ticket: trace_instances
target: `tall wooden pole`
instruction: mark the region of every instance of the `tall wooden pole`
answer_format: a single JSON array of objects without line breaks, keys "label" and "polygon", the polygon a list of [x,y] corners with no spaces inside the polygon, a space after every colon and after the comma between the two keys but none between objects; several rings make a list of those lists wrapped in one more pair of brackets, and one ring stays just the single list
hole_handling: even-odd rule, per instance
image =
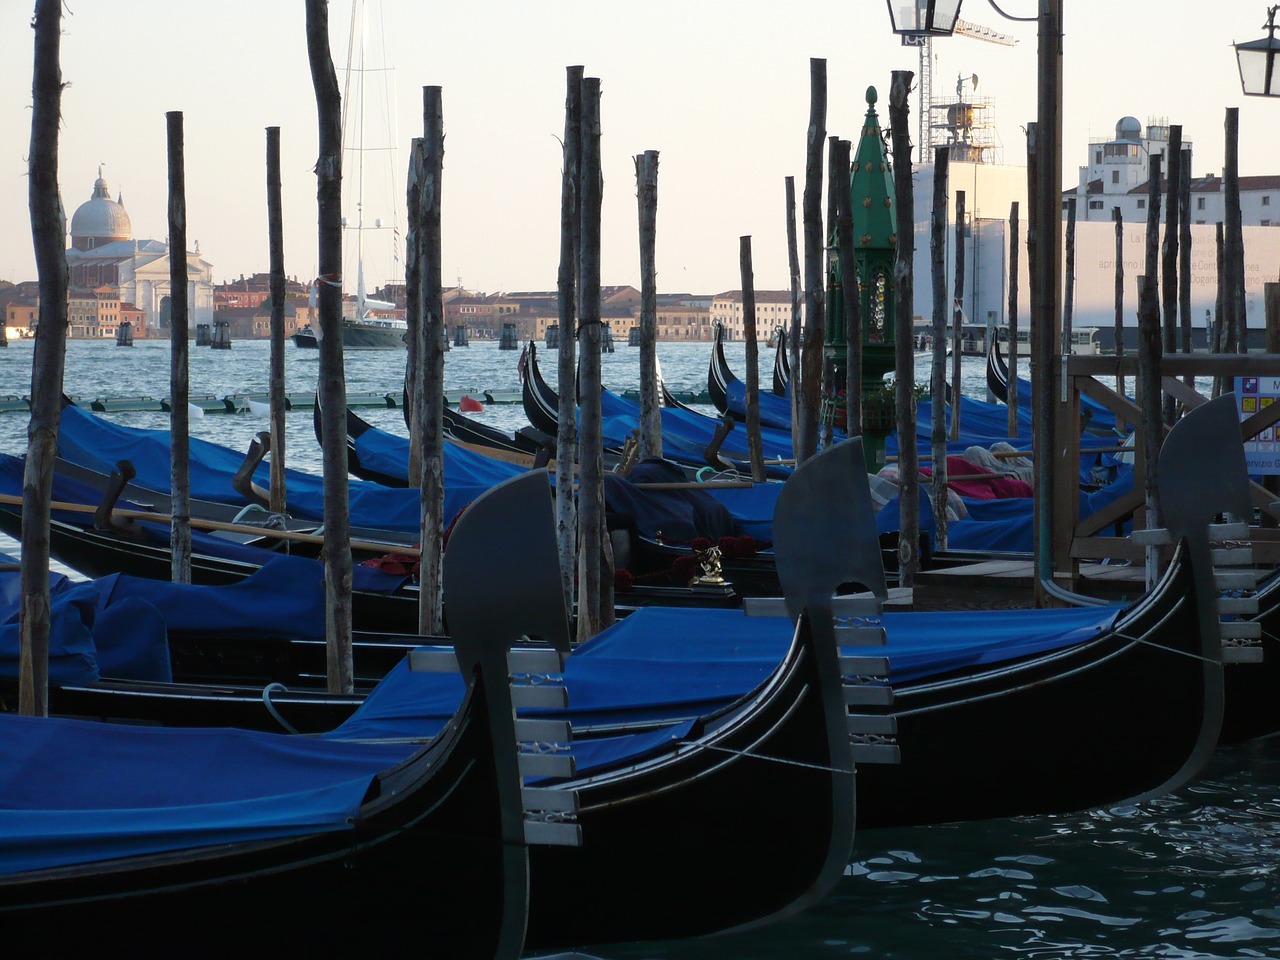
[{"label": "tall wooden pole", "polygon": [[418,405],[421,415],[421,557],[419,615],[419,632],[438,635],[444,630],[442,566],[444,519],[444,432],[443,428],[445,332],[441,272],[441,204],[444,139],[442,113],[442,89],[438,86],[423,87],[424,135],[420,211],[422,333],[421,337],[422,367]]},{"label": "tall wooden pole", "polygon": [[794,177],[788,175],[785,179],[787,244],[788,248],[789,279],[792,309],[789,327],[788,356],[792,377],[789,393],[790,402],[792,451],[799,449],[800,415],[799,411],[801,371],[800,349],[802,314],[802,291],[798,247],[795,182]]},{"label": "tall wooden pole", "polygon": [[411,485],[420,487],[422,480],[422,406],[419,400],[422,388],[424,332],[422,289],[422,212],[421,208],[425,159],[423,137],[414,137],[411,141],[406,190],[405,272],[406,292],[406,341],[405,404],[409,413],[408,424],[410,443],[408,480]]},{"label": "tall wooden pole", "polygon": [[[827,184],[826,227],[825,231],[827,255],[824,259],[829,263],[837,241],[836,230],[839,205],[840,177],[837,170],[841,138],[833,135],[827,138]],[[819,447],[824,448],[833,443],[835,411],[834,398],[838,389],[834,381],[835,369],[834,358],[826,354],[825,333],[822,364],[822,383],[820,393]],[[849,191],[849,181],[847,175],[844,179],[844,190]]]},{"label": "tall wooden pole", "polygon": [[598,633],[612,620],[612,608],[606,611],[605,576],[613,577],[605,561],[607,538],[604,515],[601,390],[600,237],[602,190],[600,147],[600,79],[587,76],[582,83],[580,214],[581,218],[579,351],[580,355],[580,449],[578,587],[578,640],[585,640]]},{"label": "tall wooden pole", "polygon": [[945,550],[947,542],[947,465],[946,345],[947,341],[946,250],[947,201],[949,168],[949,146],[935,147],[933,208],[931,218],[931,258],[933,295],[930,379],[932,472],[930,494],[935,519],[937,547]]},{"label": "tall wooden pole", "polygon": [[851,188],[851,141],[840,139],[836,157],[836,165],[841,185],[837,212],[838,260],[842,285],[842,301],[846,325],[845,423],[847,437],[861,436],[862,362],[863,355],[861,301],[855,252]]},{"label": "tall wooden pole", "polygon": [[[1114,338],[1115,344],[1114,351],[1118,359],[1125,355],[1124,335],[1124,256],[1123,215],[1120,206],[1115,206],[1112,210],[1115,234],[1115,255]],[[1125,396],[1125,381],[1123,375],[1117,371],[1116,382],[1116,391],[1120,396]]]},{"label": "tall wooden pole", "polygon": [[1245,303],[1242,221],[1239,191],[1238,156],[1239,108],[1231,107],[1226,109],[1224,171],[1223,181],[1225,234],[1224,257],[1228,281],[1223,300],[1228,304],[1227,314],[1235,334],[1235,350],[1243,355],[1248,352],[1248,333]]},{"label": "tall wooden pole", "polygon": [[[1135,394],[1138,404],[1143,412],[1143,429],[1144,489],[1147,513],[1146,523],[1147,527],[1157,527],[1161,524],[1157,488],[1158,458],[1163,439],[1161,364],[1161,331],[1157,285],[1162,169],[1162,156],[1151,155],[1149,169],[1146,251],[1146,272],[1140,283],[1138,324],[1139,330],[1138,378]],[[1146,551],[1146,581],[1148,588],[1154,585],[1158,570],[1158,549],[1150,545]]]},{"label": "tall wooden pole", "polygon": [[[1171,125],[1166,153],[1166,181],[1165,228],[1161,251],[1161,293],[1163,321],[1163,353],[1167,355],[1177,352],[1179,232],[1179,196],[1182,158],[1181,125]],[[1177,404],[1173,395],[1164,397],[1163,410],[1164,423],[1172,425],[1176,417]]]},{"label": "tall wooden pole", "polygon": [[40,316],[34,343],[28,447],[24,468],[21,543],[21,615],[19,669],[19,710],[24,715],[46,716],[48,712],[48,660],[51,624],[49,576],[51,503],[54,465],[58,442],[67,331],[68,271],[65,248],[66,225],[58,185],[58,139],[61,111],[62,78],[60,64],[62,0],[37,0],[33,20],[34,36],[33,101],[28,168],[29,209],[40,296]]},{"label": "tall wooden pole", "polygon": [[661,398],[658,386],[656,342],[657,335],[656,240],[658,150],[649,150],[635,158],[638,191],[641,281],[640,350],[640,457],[644,459],[661,457],[663,453],[661,411]]},{"label": "tall wooden pole", "polygon": [[[1192,283],[1191,272],[1192,238],[1190,204],[1190,191],[1192,152],[1189,145],[1183,145],[1178,197],[1180,211],[1179,222],[1178,292],[1180,325],[1182,333],[1182,351],[1188,354],[1192,352],[1192,324],[1191,307]],[[1187,374],[1184,381],[1187,386],[1194,389],[1195,374]]]},{"label": "tall wooden pole", "polygon": [[1075,248],[1076,200],[1073,196],[1066,201],[1066,220],[1065,277],[1060,343],[1060,379],[1064,392],[1068,383],[1067,370],[1067,362],[1072,350],[1072,332],[1075,273]]},{"label": "tall wooden pole", "polygon": [[577,513],[574,468],[578,458],[576,367],[578,302],[577,298],[581,223],[578,210],[581,176],[581,105],[584,66],[574,65],[566,68],[565,125],[562,156],[560,259],[558,273],[558,302],[559,336],[557,369],[559,401],[556,446],[556,520],[559,559],[567,609],[573,610],[576,595]]},{"label": "tall wooden pole", "polygon": [[826,256],[822,221],[823,149],[826,136],[827,84],[826,59],[812,58],[810,62],[810,117],[807,133],[806,171],[803,202],[804,257],[805,261],[804,324],[801,371],[798,441],[795,448],[797,463],[802,463],[817,452],[824,343],[825,270]]},{"label": "tall wooden pole", "polygon": [[1036,456],[1036,549],[1039,581],[1052,577],[1058,557],[1056,534],[1064,509],[1074,513],[1074,501],[1056,495],[1055,477],[1064,488],[1076,470],[1067,444],[1059,445],[1054,405],[1056,366],[1054,362],[1060,323],[1062,246],[1061,225],[1062,105],[1062,0],[1039,0],[1037,54],[1036,190],[1031,199],[1034,209],[1035,253],[1031,260],[1031,326],[1035,345],[1033,375],[1033,448],[1048,455]]},{"label": "tall wooden pole", "polygon": [[762,449],[759,403],[759,364],[756,308],[750,235],[740,237],[740,268],[743,302],[744,331],[746,343],[746,374],[745,391],[746,423],[752,480],[758,483],[766,481],[766,475]]},{"label": "tall wooden pole", "polygon": [[1006,366],[1008,373],[1007,403],[1008,409],[1008,436],[1013,437],[1018,436],[1018,411],[1019,403],[1017,386],[1019,375],[1019,326],[1018,303],[1019,279],[1019,203],[1013,200],[1010,207],[1009,230],[1009,268],[1008,313],[1008,353]]},{"label": "tall wooden pole", "polygon": [[954,290],[952,305],[953,321],[950,420],[950,439],[959,440],[961,424],[961,386],[963,331],[963,308],[965,265],[965,231],[966,201],[965,192],[957,190],[956,195],[955,231]]},{"label": "tall wooden pole", "polygon": [[342,187],[343,153],[340,94],[329,46],[328,10],[326,0],[306,0],[306,26],[308,55],[317,108],[319,154],[316,165],[318,218],[318,286],[320,391],[322,406],[322,461],[324,496],[324,544],[326,595],[326,629],[328,690],[345,694],[353,691],[352,634],[352,565],[346,431],[346,397],[342,321]]},{"label": "tall wooden pole", "polygon": [[170,372],[171,505],[171,580],[178,583],[191,583],[190,473],[189,450],[189,323],[183,121],[182,112],[172,111],[167,113],[169,191],[168,205],[171,315],[170,320],[171,361]]},{"label": "tall wooden pole", "polygon": [[269,408],[271,447],[270,486],[269,498],[271,512],[282,513],[286,510],[287,490],[285,473],[286,457],[285,323],[284,308],[286,281],[284,262],[282,189],[280,147],[280,127],[267,127],[267,194],[269,249],[269,283],[271,302],[269,380]]},{"label": "tall wooden pole", "polygon": [[909,71],[892,71],[889,110],[892,144],[892,160],[895,196],[896,256],[894,268],[895,304],[895,396],[896,425],[899,442],[900,523],[899,530],[899,584],[904,587],[913,587],[919,567],[919,497],[917,436],[915,420],[913,317],[914,210],[909,115],[909,95],[913,73]]}]

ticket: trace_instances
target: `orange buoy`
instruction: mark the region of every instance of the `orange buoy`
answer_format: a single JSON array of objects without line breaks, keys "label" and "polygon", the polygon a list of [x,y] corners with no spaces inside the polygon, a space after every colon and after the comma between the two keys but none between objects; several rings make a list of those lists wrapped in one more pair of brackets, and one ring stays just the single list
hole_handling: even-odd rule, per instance
[{"label": "orange buoy", "polygon": [[471,413],[477,412],[482,412],[484,408],[483,404],[468,395],[463,395],[459,402],[459,411]]}]

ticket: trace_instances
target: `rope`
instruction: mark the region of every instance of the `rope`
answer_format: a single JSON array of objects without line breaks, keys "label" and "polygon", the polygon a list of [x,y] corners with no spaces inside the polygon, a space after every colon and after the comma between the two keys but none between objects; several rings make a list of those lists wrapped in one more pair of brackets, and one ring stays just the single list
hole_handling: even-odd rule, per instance
[{"label": "rope", "polygon": [[806,762],[773,757],[748,751],[742,751],[720,746],[708,745],[707,749],[732,755],[754,759],[758,759],[777,764],[804,768],[829,773],[843,773],[848,772],[828,765],[814,764]]}]

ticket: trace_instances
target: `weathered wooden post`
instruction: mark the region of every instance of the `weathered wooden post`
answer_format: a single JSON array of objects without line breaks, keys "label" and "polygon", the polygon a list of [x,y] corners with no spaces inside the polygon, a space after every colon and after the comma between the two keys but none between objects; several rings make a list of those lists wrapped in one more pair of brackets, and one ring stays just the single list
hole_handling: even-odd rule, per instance
[{"label": "weathered wooden post", "polygon": [[421,207],[425,158],[423,138],[412,138],[407,174],[406,201],[407,218],[405,236],[406,330],[406,364],[404,390],[410,440],[408,481],[411,486],[421,486],[422,432],[422,410],[418,398],[423,386],[423,332]]},{"label": "weathered wooden post", "polygon": [[844,382],[846,435],[850,437],[862,435],[863,333],[861,302],[862,298],[854,244],[854,220],[852,200],[851,161],[851,141],[841,140],[836,155],[836,164],[841,182],[845,187],[840,191],[836,217],[837,261],[842,296],[840,302],[844,318],[845,354]]},{"label": "weathered wooden post", "polygon": [[801,348],[802,368],[798,439],[795,449],[797,463],[802,463],[817,452],[824,343],[824,320],[825,250],[821,204],[823,177],[823,147],[826,136],[827,84],[826,59],[810,58],[810,117],[807,132],[806,173],[803,197],[803,222],[805,257],[804,334]]},{"label": "weathered wooden post", "polygon": [[913,587],[919,567],[919,496],[917,434],[915,420],[913,325],[913,293],[914,213],[909,114],[909,95],[914,74],[910,71],[892,71],[889,103],[896,218],[896,259],[894,269],[895,303],[895,404],[899,449],[900,517],[899,540],[899,584],[904,587]]},{"label": "weathered wooden post", "polygon": [[[1114,272],[1115,276],[1114,299],[1114,351],[1117,358],[1123,357],[1125,353],[1123,320],[1124,316],[1124,256],[1123,215],[1120,207],[1116,206],[1112,208],[1115,236],[1115,261]],[[1117,363],[1116,392],[1121,396],[1125,396],[1125,379]]]},{"label": "weathered wooden post", "polygon": [[[950,407],[950,436],[952,440],[959,440],[961,425],[960,407],[963,343],[963,310],[965,259],[965,231],[966,201],[965,192],[958,190],[955,197],[956,211],[955,231],[954,290],[952,305],[953,318],[952,339],[952,366],[951,379],[952,397]],[[945,401],[945,392],[942,398],[935,397],[935,401]]]},{"label": "weathered wooden post", "polygon": [[341,98],[329,46],[327,3],[323,0],[306,0],[306,26],[308,57],[317,106],[319,156],[316,162],[318,218],[318,287],[320,390],[322,409],[322,461],[324,492],[324,547],[326,591],[326,631],[328,690],[346,694],[353,691],[352,634],[352,592],[353,566],[350,545],[350,523],[346,431],[346,391],[342,329],[342,150]]},{"label": "weathered wooden post", "polygon": [[[932,470],[930,493],[936,527],[937,549],[945,549],[947,542],[947,487],[946,362],[946,318],[947,307],[945,257],[946,248],[947,197],[949,168],[949,146],[935,147],[934,189],[930,232],[933,304],[932,311],[932,340],[930,373]],[[961,193],[957,197],[958,206],[962,204]],[[1009,393],[1016,392],[1011,383]],[[958,407],[956,403],[952,412],[954,416]]]},{"label": "weathered wooden post", "polygon": [[190,477],[189,450],[189,312],[186,249],[186,224],[183,116],[178,110],[166,113],[168,144],[168,209],[171,313],[170,320],[171,361],[170,368],[171,512],[170,544],[171,550],[171,580],[180,583],[189,583],[191,578]]},{"label": "weathered wooden post", "polygon": [[1226,109],[1224,171],[1223,178],[1225,237],[1224,256],[1228,281],[1223,300],[1228,306],[1227,314],[1234,332],[1236,353],[1247,354],[1249,337],[1245,307],[1245,289],[1242,220],[1239,190],[1238,155],[1239,108],[1231,107]]},{"label": "weathered wooden post", "polygon": [[[1220,220],[1215,226],[1215,263],[1217,280],[1213,326],[1213,343],[1212,352],[1217,353],[1235,352],[1234,338],[1234,329],[1228,318],[1228,298],[1226,294],[1229,284],[1226,271],[1225,249],[1226,245],[1224,224]],[[1215,398],[1223,393],[1228,378],[1218,374],[1214,378],[1212,394]]]},{"label": "weathered wooden post", "polygon": [[1066,202],[1065,280],[1063,298],[1063,308],[1060,347],[1061,357],[1060,376],[1065,399],[1065,392],[1068,388],[1069,381],[1067,371],[1068,361],[1072,351],[1072,335],[1075,265],[1076,198],[1071,197]]},{"label": "weathered wooden post", "polygon": [[58,141],[62,84],[60,53],[62,3],[58,0],[37,0],[33,21],[34,34],[33,101],[28,169],[29,208],[40,297],[40,318],[35,335],[27,457],[24,465],[21,543],[21,614],[19,668],[19,712],[26,715],[48,716],[48,660],[51,624],[49,576],[51,503],[54,463],[57,451],[67,332],[68,272],[65,249],[66,226],[58,183]]},{"label": "weathered wooden post", "polygon": [[[612,585],[612,572],[605,556],[608,546],[604,512],[601,401],[600,226],[602,191],[600,144],[600,79],[588,77],[582,80],[580,214],[581,220],[579,340],[581,382],[579,393],[581,470],[578,497],[579,535],[578,640],[588,639],[612,622],[612,603],[606,612],[606,576]],[[562,393],[572,388],[561,385]]]},{"label": "weathered wooden post", "polygon": [[[1169,355],[1177,353],[1179,230],[1181,166],[1182,162],[1181,125],[1170,125],[1167,150],[1165,228],[1161,252],[1161,293],[1163,329],[1163,353]],[[1163,417],[1166,424],[1172,425],[1177,416],[1177,400],[1170,394],[1163,399]]]},{"label": "weathered wooden post", "polygon": [[661,410],[661,397],[659,392],[656,348],[657,322],[656,267],[655,263],[658,157],[658,150],[649,150],[635,158],[638,191],[641,279],[640,354],[640,421],[639,454],[640,459],[658,458],[663,455]]},{"label": "weathered wooden post", "polygon": [[420,274],[422,314],[420,350],[422,371],[417,401],[421,424],[421,567],[420,571],[419,632],[427,635],[444,632],[442,579],[444,471],[444,433],[443,429],[445,332],[443,310],[441,270],[441,202],[444,141],[442,114],[442,89],[438,86],[423,87],[424,134],[423,138],[420,213]]},{"label": "weathered wooden post", "polygon": [[578,456],[576,369],[578,301],[577,297],[581,223],[578,208],[581,173],[581,106],[583,66],[574,64],[566,69],[567,81],[562,160],[560,254],[557,280],[559,329],[558,362],[558,418],[556,444],[556,520],[559,560],[567,610],[573,610],[576,595],[577,519],[575,472]]},{"label": "weathered wooden post", "polygon": [[[1158,269],[1162,166],[1162,157],[1157,154],[1150,157],[1146,246],[1146,273],[1140,280],[1138,327],[1139,332],[1138,379],[1135,394],[1138,405],[1143,410],[1142,447],[1144,489],[1147,513],[1145,524],[1150,529],[1161,525],[1158,498],[1157,478],[1159,453],[1163,440],[1161,361],[1161,329],[1156,278]],[[1149,590],[1158,578],[1159,552],[1157,547],[1146,547],[1146,584]]]},{"label": "weathered wooden post", "polygon": [[756,309],[750,236],[742,236],[740,240],[740,268],[743,303],[744,330],[746,345],[746,362],[745,399],[748,446],[752,480],[758,483],[767,480],[762,449],[759,403],[759,365]]},{"label": "weathered wooden post", "polygon": [[1019,283],[1018,276],[1019,254],[1019,203],[1013,200],[1010,207],[1009,230],[1009,264],[1008,315],[1008,354],[1006,363],[1008,382],[1006,394],[1006,402],[1008,409],[1008,436],[1013,437],[1018,436],[1018,421],[1019,331],[1018,300]]},{"label": "weathered wooden post", "polygon": [[[1178,198],[1180,212],[1179,221],[1180,235],[1178,251],[1178,292],[1182,338],[1182,351],[1186,354],[1193,353],[1191,305],[1192,285],[1191,269],[1192,239],[1190,204],[1190,190],[1192,153],[1190,146],[1184,146],[1181,151],[1182,157]],[[1195,386],[1195,375],[1189,372],[1184,379],[1184,384],[1193,390]]]},{"label": "weathered wooden post", "polygon": [[[840,139],[833,134],[827,138],[827,169],[826,238],[827,288],[825,292],[826,310],[820,399],[819,448],[825,448],[833,443],[836,411],[840,405],[837,394],[844,378],[845,349],[844,345],[845,323],[841,300],[832,291],[832,263],[836,258],[838,240],[836,231],[841,187],[837,171]],[[845,191],[850,186],[846,175],[843,179]]]},{"label": "weathered wooden post", "polygon": [[789,283],[792,307],[787,348],[792,377],[790,388],[791,437],[793,451],[799,448],[799,434],[800,418],[799,409],[802,375],[800,352],[802,313],[802,294],[797,235],[795,184],[794,177],[788,176],[785,180],[787,241],[788,245]]},{"label": "weathered wooden post", "polygon": [[269,502],[272,513],[284,513],[287,504],[286,467],[286,451],[285,328],[284,307],[286,284],[284,261],[282,194],[280,149],[280,127],[267,127],[267,190],[269,253],[269,285],[272,309],[270,323],[269,402],[271,453]]}]

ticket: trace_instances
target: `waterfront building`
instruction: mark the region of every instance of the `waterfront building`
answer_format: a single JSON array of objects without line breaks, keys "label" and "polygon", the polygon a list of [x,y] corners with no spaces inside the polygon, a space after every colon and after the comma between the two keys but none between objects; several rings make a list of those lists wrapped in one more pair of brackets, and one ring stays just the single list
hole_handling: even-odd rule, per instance
[{"label": "waterfront building", "polygon": [[[170,252],[166,241],[134,239],[132,225],[121,196],[111,199],[107,183],[100,170],[91,197],[74,211],[70,224],[70,246],[67,251],[70,288],[98,289],[105,286],[113,287],[119,302],[133,304],[141,313],[146,335],[167,335],[171,315]],[[213,296],[212,266],[200,256],[198,244],[187,255],[189,328],[194,330],[197,323],[213,324]],[[141,329],[135,327],[135,336],[144,335]]]},{"label": "waterfront building", "polygon": [[[792,314],[792,298],[789,290],[756,290],[754,294],[756,333],[758,340],[762,342],[771,337],[777,329],[790,326]],[[712,298],[709,309],[709,317],[712,327],[717,324],[724,325],[726,340],[745,340],[745,321],[742,290],[730,290],[719,293]]]}]

